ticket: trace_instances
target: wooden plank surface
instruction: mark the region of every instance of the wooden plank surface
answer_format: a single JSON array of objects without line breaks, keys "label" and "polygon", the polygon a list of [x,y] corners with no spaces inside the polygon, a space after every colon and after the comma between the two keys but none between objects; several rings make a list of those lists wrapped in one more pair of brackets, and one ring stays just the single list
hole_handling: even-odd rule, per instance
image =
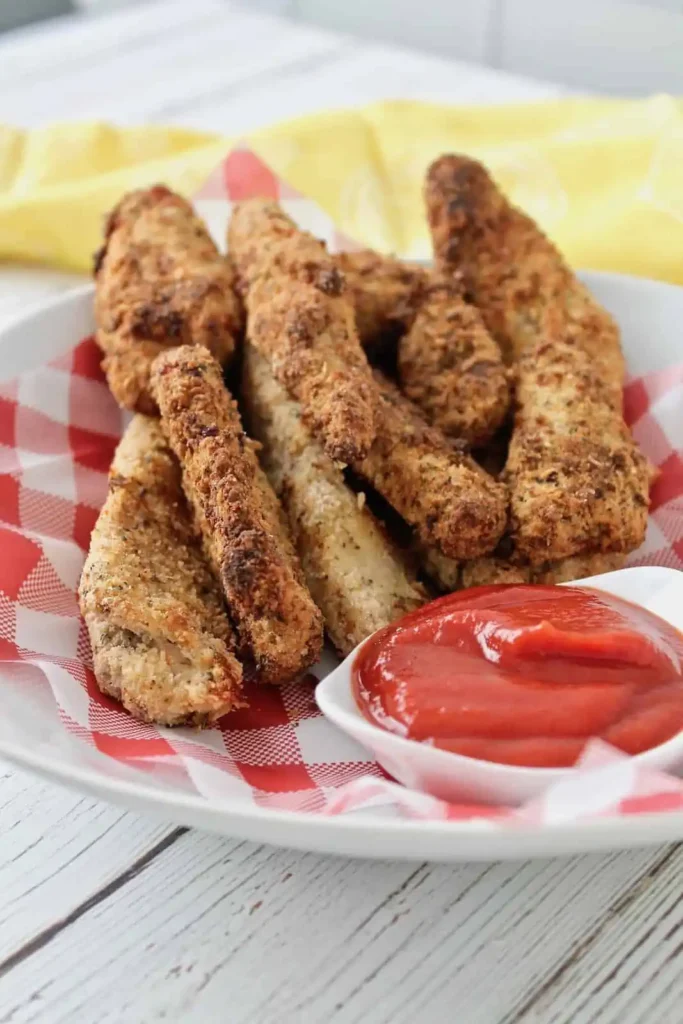
[{"label": "wooden plank surface", "polygon": [[75,909],[105,888],[141,859],[146,857],[174,831],[172,827],[129,814],[124,811],[37,780],[25,774],[0,767],[0,818],[2,838],[0,865],[0,967],[47,930],[53,929],[70,916]]},{"label": "wooden plank surface", "polygon": [[449,1020],[449,1008],[457,1007],[460,1020],[485,1024],[522,1019],[535,1011],[535,992],[556,1012],[551,989],[571,956],[601,941],[599,936],[659,879],[681,870],[681,854],[673,848],[579,858],[487,865],[435,866],[322,858],[189,832],[176,838],[151,861],[0,978],[0,1019],[14,1022],[87,1020],[94,1022],[178,1020],[194,1022],[219,1020],[229,998],[231,1024],[337,1020],[344,1024],[404,1024],[416,1020]]},{"label": "wooden plank surface", "polygon": [[[681,915],[677,880],[682,854],[672,847],[564,860],[452,867],[347,861],[267,848],[164,826],[75,795],[6,768],[0,777],[0,1022],[144,1024],[157,1021],[296,1024],[332,1020],[346,1024],[461,1021],[465,1024],[607,1021],[650,1024],[680,1020],[681,985],[676,972]],[[101,21],[79,21],[0,40],[0,119],[30,125],[60,117],[107,116],[120,121],[171,120],[229,134],[306,110],[405,94],[463,102],[515,100],[558,93],[553,87],[385,47],[353,42],[319,30],[276,23],[214,0],[124,10]],[[4,268],[0,270],[0,321],[77,279],[57,272]]]}]

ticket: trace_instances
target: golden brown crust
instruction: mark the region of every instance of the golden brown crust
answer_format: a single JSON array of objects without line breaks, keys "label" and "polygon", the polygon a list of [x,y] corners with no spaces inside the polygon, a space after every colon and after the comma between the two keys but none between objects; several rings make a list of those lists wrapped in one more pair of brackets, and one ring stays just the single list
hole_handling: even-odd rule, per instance
[{"label": "golden brown crust", "polygon": [[616,570],[623,566],[626,556],[620,553],[603,554],[599,553],[569,558],[555,562],[549,562],[534,567],[525,562],[517,563],[513,560],[495,557],[479,559],[462,564],[461,583],[462,588],[485,585],[509,583],[561,584]]},{"label": "golden brown crust", "polygon": [[606,554],[599,552],[593,554],[569,558],[534,568],[533,573],[533,582],[541,584],[559,584],[609,572],[622,568],[627,557],[622,553],[612,553]]},{"label": "golden brown crust", "polygon": [[531,568],[527,565],[519,565],[505,558],[493,557],[487,557],[466,562],[461,566],[460,589],[497,584],[532,583],[532,578]]},{"label": "golden brown crust", "polygon": [[504,366],[500,350],[489,334],[477,309],[464,301],[459,283],[451,274],[434,272],[423,290],[413,323],[398,343],[398,375],[403,392],[420,407],[428,420],[447,434],[462,439],[474,446],[485,444],[505,419],[510,401],[509,375]]},{"label": "golden brown crust", "polygon": [[249,323],[249,339],[270,364],[276,377],[300,404],[307,423],[332,459],[346,463],[363,456],[374,439],[374,415],[375,395],[367,360],[358,340],[352,305],[346,292],[344,278],[321,242],[299,230],[275,202],[256,199],[237,204],[229,224],[228,243],[245,291]]},{"label": "golden brown crust", "polygon": [[624,565],[626,556],[620,553],[583,555],[554,562],[546,562],[539,566],[532,566],[526,561],[496,555],[462,562],[447,558],[434,549],[418,549],[418,557],[423,570],[440,592],[445,593],[476,586],[513,583],[559,584],[616,570]]},{"label": "golden brown crust", "polygon": [[624,366],[616,323],[594,300],[532,220],[509,204],[482,166],[466,157],[447,156],[435,161],[428,173],[425,191],[436,256],[442,266],[461,271],[466,286],[497,340],[516,362],[517,382],[515,423],[504,477],[510,488],[510,534],[520,555],[536,565],[575,556],[630,551],[643,541],[647,520],[649,469],[623,421],[620,403]]},{"label": "golden brown crust", "polygon": [[424,593],[409,577],[372,514],[346,484],[340,471],[304,426],[298,406],[275,379],[265,359],[249,344],[244,351],[242,390],[250,431],[261,443],[260,456],[266,472],[287,513],[308,586],[325,619],[326,630],[338,651],[344,656],[369,635],[424,602]]},{"label": "golden brown crust", "polygon": [[231,357],[243,323],[243,308],[235,290],[236,276],[233,267],[220,256],[205,227],[188,202],[161,185],[128,194],[117,204],[107,221],[104,245],[95,258],[97,342],[105,354],[104,366],[110,388],[121,406],[153,415],[156,411],[149,389],[150,368],[155,357],[165,349],[182,344],[204,345],[223,364]]},{"label": "golden brown crust", "polygon": [[426,424],[415,407],[382,374],[374,373],[379,393],[377,416],[377,436],[366,458],[353,463],[354,470],[371,484],[415,530],[421,545],[435,547],[451,558],[473,557],[487,553],[494,548],[505,527],[507,498],[505,487],[491,479],[469,456],[450,445],[441,433]]},{"label": "golden brown crust", "polygon": [[504,476],[510,488],[510,533],[519,552],[536,564],[596,552],[627,552],[639,546],[645,535],[648,514],[649,466],[622,419],[620,386],[601,380],[593,359],[573,341],[537,344],[522,357],[518,366],[517,413]]},{"label": "golden brown crust", "polygon": [[262,681],[279,684],[295,678],[316,660],[322,647],[322,618],[301,579],[298,561],[280,518],[277,501],[257,461],[253,443],[245,436],[236,405],[225,388],[219,364],[205,351],[185,345],[161,355],[154,365],[151,385],[161,413],[162,426],[181,464],[184,490],[194,511],[207,554],[223,587],[229,608],[242,642],[253,658]]},{"label": "golden brown crust", "polygon": [[605,367],[606,376],[621,383],[625,373],[617,325],[607,312],[597,303],[532,219],[509,203],[480,163],[465,156],[444,155],[429,167],[425,185],[425,199],[436,259],[441,267],[456,271],[461,275],[464,290],[479,308],[488,328],[511,362],[518,359],[525,349],[543,339],[577,336],[585,350]]},{"label": "golden brown crust", "polygon": [[218,585],[196,540],[180,483],[180,471],[157,422],[138,415],[130,424],[116,452],[110,475],[109,493],[94,530],[79,588],[80,605],[91,639],[96,677],[101,690],[119,700],[136,718],[165,725],[208,725],[240,703],[241,667],[232,654],[233,638]]},{"label": "golden brown crust", "polygon": [[395,337],[408,327],[414,317],[427,277],[423,267],[369,250],[337,253],[334,257],[335,263],[343,273],[355,314],[355,321],[361,343],[366,348],[375,349],[386,339]]}]

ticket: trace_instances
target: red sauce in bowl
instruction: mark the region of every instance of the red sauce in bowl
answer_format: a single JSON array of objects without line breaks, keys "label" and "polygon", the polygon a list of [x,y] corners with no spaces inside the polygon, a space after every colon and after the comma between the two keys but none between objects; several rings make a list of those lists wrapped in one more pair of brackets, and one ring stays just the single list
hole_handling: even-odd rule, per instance
[{"label": "red sauce in bowl", "polygon": [[368,720],[394,733],[480,760],[525,766],[562,767],[574,765],[589,737],[598,737],[632,755],[660,745],[683,729],[683,634],[657,616],[627,601],[590,588],[516,585],[499,585],[469,589],[437,600],[378,632],[360,649],[351,672],[356,702]]}]

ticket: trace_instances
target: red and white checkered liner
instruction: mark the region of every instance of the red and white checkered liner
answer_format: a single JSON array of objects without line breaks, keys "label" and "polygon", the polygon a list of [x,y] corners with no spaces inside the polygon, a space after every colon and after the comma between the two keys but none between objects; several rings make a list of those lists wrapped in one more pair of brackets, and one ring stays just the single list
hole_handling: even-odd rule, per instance
[{"label": "red and white checkered liner", "polygon": [[[279,690],[247,684],[248,708],[225,717],[220,726],[203,733],[159,728],[138,723],[100,692],[94,679],[87,636],[77,610],[76,589],[89,536],[106,493],[106,475],[124,420],[105,384],[96,343],[88,338],[56,361],[0,387],[0,534],[3,556],[0,563],[0,674],[3,686],[31,688],[32,701],[54,702],[65,729],[97,750],[139,772],[211,800],[231,799],[269,807],[330,815],[390,806],[394,815],[428,819],[488,819],[490,828],[506,827],[521,820],[541,824],[596,816],[632,814],[683,808],[683,781],[636,769],[629,759],[598,744],[587,750],[582,771],[525,808],[511,810],[482,806],[456,806],[406,790],[389,780],[371,758],[320,716],[313,698],[313,677]],[[629,382],[624,405],[636,437],[661,474],[655,486],[647,540],[631,562],[683,567],[683,365]],[[211,175],[197,197],[197,205],[217,235],[223,235],[232,201],[256,194],[279,198],[299,222],[339,249],[349,246],[322,210],[284,184],[248,149],[237,149]],[[98,770],[116,769],[115,762],[100,758]],[[315,669],[318,678],[333,664],[329,658]]]}]

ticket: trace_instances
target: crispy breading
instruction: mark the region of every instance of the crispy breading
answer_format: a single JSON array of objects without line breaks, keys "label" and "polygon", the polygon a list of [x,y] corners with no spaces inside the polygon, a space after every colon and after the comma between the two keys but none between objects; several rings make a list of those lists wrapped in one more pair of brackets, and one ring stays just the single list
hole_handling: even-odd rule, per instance
[{"label": "crispy breading", "polygon": [[505,583],[561,584],[616,570],[623,566],[626,556],[620,553],[604,554],[599,552],[593,554],[569,558],[555,562],[548,562],[538,566],[532,566],[526,562],[517,563],[513,560],[495,557],[479,559],[463,564],[461,574],[461,587],[467,587]]},{"label": "crispy breading", "polygon": [[649,469],[622,418],[621,400],[624,366],[616,324],[586,290],[532,220],[509,204],[481,165],[467,158],[452,156],[439,158],[428,171],[425,193],[436,255],[441,265],[461,272],[468,291],[479,306],[492,333],[517,364],[516,416],[504,477],[510,489],[510,535],[519,554],[536,565],[581,555],[631,551],[643,541],[647,522]]},{"label": "crispy breading", "polygon": [[437,271],[430,274],[411,326],[398,342],[398,375],[402,391],[420,407],[428,420],[447,434],[464,440],[474,446],[485,444],[505,419],[510,400],[509,374],[504,365],[500,349],[488,332],[477,309],[463,299],[460,285],[452,274]]},{"label": "crispy breading", "polygon": [[626,560],[626,555],[622,553],[598,553],[573,557],[533,568],[533,582],[540,584],[557,584],[579,580],[584,578],[609,572],[622,568]]},{"label": "crispy breading", "polygon": [[441,267],[461,274],[464,290],[479,308],[488,328],[510,361],[517,360],[525,349],[542,339],[578,337],[583,348],[600,363],[605,377],[621,383],[625,374],[617,324],[610,315],[599,305],[533,220],[510,204],[481,163],[465,156],[443,155],[429,167],[425,184],[425,199],[436,260]]},{"label": "crispy breading", "polygon": [[301,405],[306,422],[331,458],[346,463],[365,454],[375,435],[375,392],[368,363],[359,341],[353,311],[343,277],[324,245],[311,235],[298,229],[275,202],[256,199],[239,203],[233,212],[228,233],[229,249],[239,272],[249,319],[249,339],[270,364],[276,377]]},{"label": "crispy breading", "polygon": [[165,725],[208,725],[240,704],[241,666],[232,653],[234,639],[218,585],[197,542],[181,487],[179,468],[157,421],[136,415],[129,426],[115,454],[110,476],[108,496],[94,529],[79,588],[80,606],[90,635],[96,678],[102,691],[119,700],[136,718]]},{"label": "crispy breading", "polygon": [[95,259],[97,342],[105,354],[104,367],[110,388],[121,406],[153,415],[157,411],[148,387],[151,362],[164,349],[182,344],[194,344],[206,346],[222,364],[228,362],[243,324],[243,308],[235,289],[236,275],[230,263],[220,256],[201,219],[195,214],[189,202],[160,185],[125,195],[107,218],[104,244]]},{"label": "crispy breading", "polygon": [[409,577],[372,514],[344,482],[344,476],[303,424],[298,404],[294,402],[273,375],[265,359],[249,344],[244,349],[242,392],[250,432],[261,443],[260,458],[273,487],[285,509],[310,592],[323,614],[327,632],[338,651],[344,656],[369,635],[424,602],[424,593]]},{"label": "crispy breading", "polygon": [[301,570],[290,539],[286,535],[274,495],[259,465],[254,446],[243,430],[237,407],[224,386],[220,365],[203,349],[184,346],[160,355],[153,367],[152,388],[160,410],[162,426],[181,465],[184,488],[203,539],[205,550],[223,587],[230,612],[241,641],[254,660],[261,681],[279,684],[295,678],[316,660],[322,647],[322,618],[301,578]]},{"label": "crispy breading", "polygon": [[529,565],[519,565],[508,559],[493,556],[464,562],[460,568],[460,589],[496,584],[532,583],[532,577]]},{"label": "crispy breading", "polygon": [[621,389],[612,382],[602,380],[593,359],[573,340],[537,344],[522,356],[518,364],[517,411],[504,476],[510,488],[510,531],[517,550],[535,564],[596,552],[629,552],[643,543],[647,524],[650,470],[647,461],[632,438],[621,413]]},{"label": "crispy breading", "polygon": [[377,414],[377,436],[365,459],[352,462],[353,469],[370,483],[414,529],[421,544],[435,547],[451,558],[474,557],[490,552],[495,546],[506,525],[507,489],[487,475],[470,456],[452,446],[439,431],[427,425],[414,405],[401,394],[396,387],[379,373],[374,372],[379,394]]},{"label": "crispy breading", "polygon": [[361,343],[365,348],[374,349],[385,341],[394,338],[408,327],[414,318],[427,278],[426,270],[417,264],[407,262],[367,249],[359,251],[338,253],[334,257],[334,261],[344,275],[348,292],[354,308],[356,325]]},{"label": "crispy breading", "polygon": [[620,553],[605,554],[598,553],[570,558],[533,567],[526,561],[495,555],[462,562],[447,558],[434,549],[418,549],[418,558],[426,574],[439,590],[444,593],[475,586],[510,583],[532,583],[559,584],[615,570],[622,567],[626,556]]}]

